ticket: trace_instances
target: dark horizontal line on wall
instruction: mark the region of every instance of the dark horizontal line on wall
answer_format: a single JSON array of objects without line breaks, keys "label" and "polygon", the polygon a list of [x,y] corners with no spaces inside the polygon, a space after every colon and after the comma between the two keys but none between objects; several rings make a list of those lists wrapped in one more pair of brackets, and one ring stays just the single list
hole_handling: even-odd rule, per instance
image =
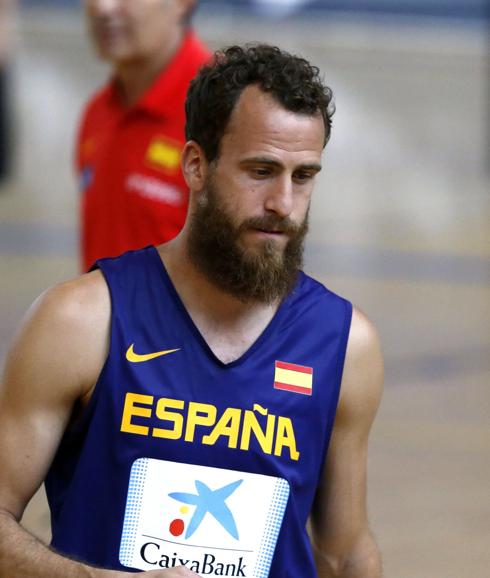
[{"label": "dark horizontal line on wall", "polygon": [[357,246],[343,246],[307,244],[305,257],[306,267],[313,275],[330,276],[350,276],[375,280],[397,280],[421,282],[438,282],[458,284],[487,285],[490,281],[490,259],[482,257],[446,254],[432,254],[417,252],[398,251],[387,249]]},{"label": "dark horizontal line on wall", "polygon": [[[366,16],[424,17],[454,19],[468,21],[488,21],[489,15],[486,0],[384,0],[317,0],[308,2],[297,7],[293,14],[315,15],[315,16],[340,14]],[[250,12],[257,11],[257,2],[252,2],[248,0],[200,0],[204,8],[224,8],[229,11],[234,9],[244,12]],[[270,2],[270,10],[273,14],[274,4],[279,11],[277,4]]]},{"label": "dark horizontal line on wall", "polygon": [[21,256],[69,257],[76,257],[78,253],[78,233],[72,226],[34,224],[28,223],[24,224],[14,223],[0,223],[0,255]]},{"label": "dark horizontal line on wall", "polygon": [[[409,17],[445,18],[472,21],[484,21],[489,19],[489,11],[486,0],[366,0],[314,0],[301,5],[295,10],[295,14],[313,14],[317,16],[333,14],[370,15]],[[247,12],[252,13],[257,10],[257,3],[250,0],[201,0],[202,9],[234,11]],[[35,7],[80,8],[80,0],[23,0],[23,7]],[[271,1],[271,8],[275,7]]]},{"label": "dark horizontal line on wall", "polygon": [[[487,285],[490,281],[490,258],[447,254],[431,254],[370,247],[307,243],[305,257],[306,269],[314,275],[325,277],[342,276],[373,280],[398,280],[410,282],[442,282],[452,284]],[[78,233],[72,226],[12,223],[0,223],[0,255],[20,257],[32,256],[77,258],[78,250]]]},{"label": "dark horizontal line on wall", "polygon": [[418,383],[422,380],[435,383],[444,379],[466,377],[484,372],[490,371],[490,361],[489,348],[479,347],[463,349],[449,353],[430,353],[413,355],[406,358],[391,358],[387,356],[385,360],[385,380],[387,385],[406,385]]}]

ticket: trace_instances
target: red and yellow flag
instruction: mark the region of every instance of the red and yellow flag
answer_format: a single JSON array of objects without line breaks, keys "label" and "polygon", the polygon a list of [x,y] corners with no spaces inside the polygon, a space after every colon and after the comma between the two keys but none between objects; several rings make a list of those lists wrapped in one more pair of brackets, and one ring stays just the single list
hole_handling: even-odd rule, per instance
[{"label": "red and yellow flag", "polygon": [[306,395],[312,395],[313,375],[313,369],[314,368],[280,361],[275,361],[274,389],[289,391]]}]

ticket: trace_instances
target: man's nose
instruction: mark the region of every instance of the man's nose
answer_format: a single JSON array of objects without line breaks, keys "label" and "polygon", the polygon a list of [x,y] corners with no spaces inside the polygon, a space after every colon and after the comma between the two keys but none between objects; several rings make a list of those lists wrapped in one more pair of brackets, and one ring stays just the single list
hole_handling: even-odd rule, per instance
[{"label": "man's nose", "polygon": [[87,5],[91,10],[94,14],[101,15],[106,15],[118,9],[121,2],[121,0],[87,0]]},{"label": "man's nose", "polygon": [[283,218],[287,217],[291,214],[293,206],[293,184],[290,178],[286,175],[282,175],[274,180],[267,192],[267,196],[265,202],[265,208],[268,212],[272,212]]}]

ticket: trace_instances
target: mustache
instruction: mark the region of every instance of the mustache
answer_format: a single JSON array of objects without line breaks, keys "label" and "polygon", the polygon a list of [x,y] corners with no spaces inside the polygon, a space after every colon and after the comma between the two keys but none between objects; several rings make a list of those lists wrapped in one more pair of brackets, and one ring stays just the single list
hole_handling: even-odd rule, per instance
[{"label": "mustache", "polygon": [[127,30],[128,26],[127,22],[118,15],[108,14],[104,14],[100,15],[94,15],[90,18],[89,22],[91,30],[102,32],[118,32]]},{"label": "mustache", "polygon": [[282,218],[275,215],[267,215],[263,217],[256,217],[250,218],[241,223],[239,229],[240,232],[251,228],[280,233],[291,235],[295,235],[303,231],[305,226],[305,222],[298,224],[288,217]]}]

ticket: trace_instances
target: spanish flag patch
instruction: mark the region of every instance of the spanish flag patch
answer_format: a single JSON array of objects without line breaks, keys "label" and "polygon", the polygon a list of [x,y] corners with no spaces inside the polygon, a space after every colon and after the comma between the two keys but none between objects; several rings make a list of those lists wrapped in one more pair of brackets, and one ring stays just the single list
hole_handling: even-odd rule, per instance
[{"label": "spanish flag patch", "polygon": [[313,375],[313,369],[314,368],[280,361],[275,361],[274,389],[278,389],[306,395],[312,395]]},{"label": "spanish flag patch", "polygon": [[178,171],[180,167],[181,155],[181,148],[179,145],[161,137],[157,137],[151,142],[146,154],[146,159],[151,165],[164,171],[172,173]]}]

